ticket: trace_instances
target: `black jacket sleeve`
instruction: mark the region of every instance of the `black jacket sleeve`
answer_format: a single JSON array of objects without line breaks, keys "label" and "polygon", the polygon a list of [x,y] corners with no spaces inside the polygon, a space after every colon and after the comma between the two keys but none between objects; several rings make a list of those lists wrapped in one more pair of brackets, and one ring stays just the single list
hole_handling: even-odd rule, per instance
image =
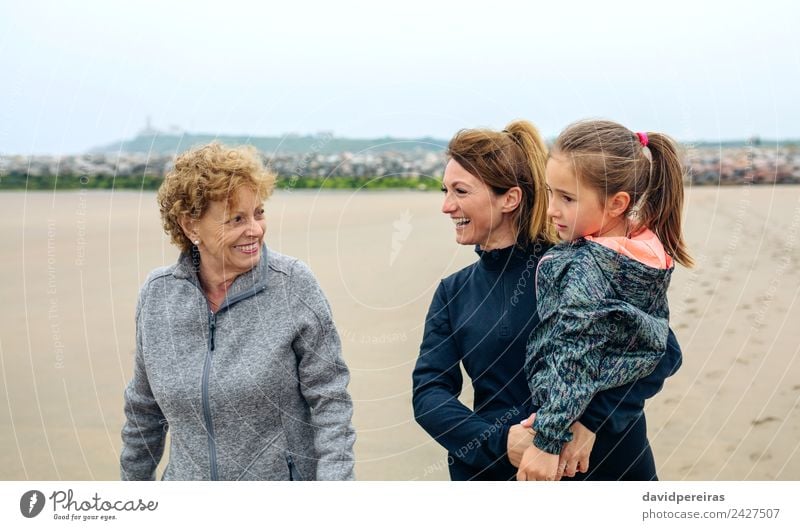
[{"label": "black jacket sleeve", "polygon": [[477,469],[486,469],[505,457],[507,450],[508,425],[499,425],[487,421],[457,400],[462,388],[463,379],[460,366],[461,355],[453,333],[447,305],[448,301],[444,284],[440,283],[429,309],[419,356],[413,374],[413,403],[415,418],[421,427],[456,458]]},{"label": "black jacket sleeve", "polygon": [[622,386],[602,391],[596,394],[579,421],[591,431],[596,432],[601,428],[615,433],[619,433],[629,426],[643,411],[645,400],[651,398],[661,390],[666,379],[677,372],[682,363],[682,352],[674,334],[670,328],[665,354],[652,373],[645,377]]}]

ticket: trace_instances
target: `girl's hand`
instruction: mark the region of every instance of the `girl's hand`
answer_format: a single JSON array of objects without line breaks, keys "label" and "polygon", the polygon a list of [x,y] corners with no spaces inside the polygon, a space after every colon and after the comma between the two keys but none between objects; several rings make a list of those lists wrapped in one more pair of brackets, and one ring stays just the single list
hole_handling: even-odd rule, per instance
[{"label": "girl's hand", "polygon": [[573,439],[564,445],[560,456],[558,480],[563,476],[574,477],[576,472],[585,473],[589,471],[589,459],[596,437],[595,433],[591,431],[579,422],[575,422],[570,429],[573,434]]},{"label": "girl's hand", "polygon": [[[560,458],[556,480],[560,480],[563,476],[574,477],[576,472],[583,473],[587,473],[589,469],[590,456],[596,437],[595,433],[590,430],[577,420],[570,429],[573,434],[573,440],[565,444],[560,455]],[[520,423],[523,427],[531,429],[537,415],[534,413]]]},{"label": "girl's hand", "polygon": [[527,428],[532,429],[532,427],[536,417],[536,413],[532,413],[527,419],[521,421],[520,423],[523,427]]},{"label": "girl's hand", "polygon": [[526,428],[521,425],[513,425],[509,430],[507,442],[507,456],[510,463],[516,468],[518,468],[525,450],[532,445],[533,437],[535,433],[530,429]]},{"label": "girl's hand", "polygon": [[524,453],[518,470],[517,477],[517,481],[548,480],[555,480],[558,473],[559,455],[554,455],[544,452],[532,444]]}]

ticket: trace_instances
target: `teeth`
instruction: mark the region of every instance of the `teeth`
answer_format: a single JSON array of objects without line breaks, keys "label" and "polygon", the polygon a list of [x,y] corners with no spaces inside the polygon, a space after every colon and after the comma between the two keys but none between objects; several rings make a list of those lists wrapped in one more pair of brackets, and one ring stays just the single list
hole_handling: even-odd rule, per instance
[{"label": "teeth", "polygon": [[460,217],[458,218],[452,218],[453,222],[458,226],[461,226],[466,224],[470,222],[469,218],[464,217]]},{"label": "teeth", "polygon": [[257,246],[257,243],[251,243],[253,244],[244,245],[236,247],[239,248],[242,250],[246,251],[250,251],[254,250]]}]

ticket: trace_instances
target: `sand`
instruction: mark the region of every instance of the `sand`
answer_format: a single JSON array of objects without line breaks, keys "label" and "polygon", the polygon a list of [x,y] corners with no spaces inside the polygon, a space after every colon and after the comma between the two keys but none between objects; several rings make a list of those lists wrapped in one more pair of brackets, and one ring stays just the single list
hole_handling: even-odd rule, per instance
[{"label": "sand", "polygon": [[[133,315],[138,288],[151,268],[173,262],[177,254],[161,231],[153,193],[80,191],[57,193],[1,192],[3,258],[0,262],[3,307],[0,322],[0,397],[0,478],[7,480],[117,480],[123,390],[131,374],[134,337]],[[670,295],[673,326],[684,349],[684,366],[647,405],[649,430],[662,480],[800,480],[800,191],[799,187],[696,188],[688,192],[686,236],[698,262],[697,269],[675,273]],[[279,191],[267,204],[269,246],[308,262],[330,300],[352,374],[351,392],[355,403],[357,475],[360,479],[447,479],[445,452],[415,424],[411,409],[410,382],[426,310],[438,280],[475,260],[472,249],[455,244],[452,223],[440,211],[439,193],[342,191],[338,192]],[[463,398],[469,403],[471,391],[467,386]]]}]

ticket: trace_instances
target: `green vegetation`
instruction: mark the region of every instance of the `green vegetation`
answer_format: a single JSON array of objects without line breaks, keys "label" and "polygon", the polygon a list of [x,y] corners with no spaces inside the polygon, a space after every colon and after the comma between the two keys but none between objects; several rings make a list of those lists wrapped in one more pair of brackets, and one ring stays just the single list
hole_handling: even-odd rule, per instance
[{"label": "green vegetation", "polygon": [[440,190],[441,182],[437,179],[432,178],[406,177],[356,177],[334,176],[325,178],[293,177],[279,177],[277,184],[278,189],[404,189],[429,190]]},{"label": "green vegetation", "polygon": [[[24,174],[14,173],[0,177],[0,191],[9,190],[47,190],[108,189],[157,190],[162,181],[162,177],[151,175],[126,175],[122,176],[104,175],[54,175],[28,176]],[[328,178],[294,177],[278,177],[277,188],[282,189],[396,189],[435,190],[440,189],[440,181],[432,178],[408,177],[352,177],[337,176]]]},{"label": "green vegetation", "polygon": [[134,189],[157,190],[163,179],[159,176],[138,176],[128,175],[115,177],[111,175],[54,175],[28,176],[24,174],[13,173],[8,175],[0,176],[0,190],[63,190],[86,189]]}]

